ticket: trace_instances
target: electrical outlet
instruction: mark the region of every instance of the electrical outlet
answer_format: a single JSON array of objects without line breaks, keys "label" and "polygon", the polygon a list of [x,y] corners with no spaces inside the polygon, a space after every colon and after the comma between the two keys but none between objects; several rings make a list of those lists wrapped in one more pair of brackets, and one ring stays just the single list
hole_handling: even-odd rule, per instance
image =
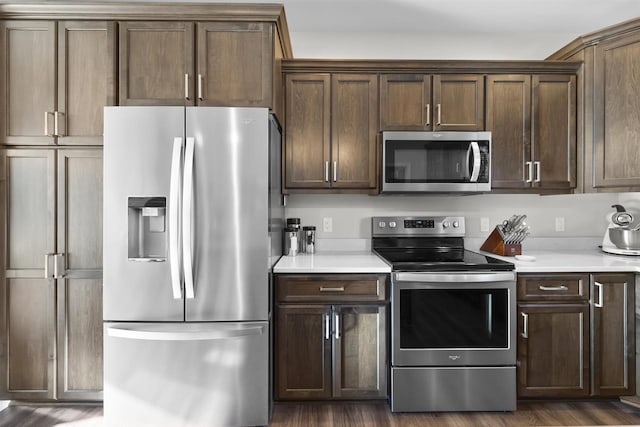
[{"label": "electrical outlet", "polygon": [[324,217],[323,220],[323,232],[327,233],[331,233],[332,231],[332,218],[330,217]]},{"label": "electrical outlet", "polygon": [[555,220],[555,231],[558,232],[564,232],[565,230],[565,218],[563,217],[556,217]]},{"label": "electrical outlet", "polygon": [[481,217],[480,220],[480,231],[482,232],[486,232],[490,230],[490,223],[489,218],[485,217]]}]

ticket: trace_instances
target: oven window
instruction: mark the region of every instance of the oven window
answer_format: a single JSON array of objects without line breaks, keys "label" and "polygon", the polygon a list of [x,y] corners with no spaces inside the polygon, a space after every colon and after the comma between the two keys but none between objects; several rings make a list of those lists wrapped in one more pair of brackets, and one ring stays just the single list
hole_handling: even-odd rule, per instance
[{"label": "oven window", "polygon": [[400,291],[400,347],[408,349],[441,348],[508,348],[508,326],[509,306],[507,289],[408,289]]}]

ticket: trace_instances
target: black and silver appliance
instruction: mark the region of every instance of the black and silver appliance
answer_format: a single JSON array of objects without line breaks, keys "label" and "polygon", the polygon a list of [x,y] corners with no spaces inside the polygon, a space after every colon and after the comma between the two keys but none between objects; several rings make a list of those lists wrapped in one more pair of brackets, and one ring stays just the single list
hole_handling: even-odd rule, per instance
[{"label": "black and silver appliance", "polygon": [[443,192],[487,192],[491,190],[491,132],[438,132],[416,131],[387,131],[382,133],[382,193]]},{"label": "black and silver appliance", "polygon": [[393,412],[450,411],[511,411],[516,409],[516,277],[512,263],[464,249],[465,217],[441,216],[437,217],[372,217],[372,249],[392,266],[391,293],[392,330],[391,407]]}]

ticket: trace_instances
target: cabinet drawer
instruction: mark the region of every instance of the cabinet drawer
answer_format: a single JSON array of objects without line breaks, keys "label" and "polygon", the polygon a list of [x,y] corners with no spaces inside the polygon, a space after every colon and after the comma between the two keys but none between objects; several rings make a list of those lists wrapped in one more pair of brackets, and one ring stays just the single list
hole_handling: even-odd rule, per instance
[{"label": "cabinet drawer", "polygon": [[386,300],[386,275],[278,275],[277,280],[277,299],[281,302],[330,302],[375,301]]},{"label": "cabinet drawer", "polygon": [[518,275],[517,296],[518,300],[586,300],[589,298],[589,276],[585,274],[564,274],[560,275]]}]

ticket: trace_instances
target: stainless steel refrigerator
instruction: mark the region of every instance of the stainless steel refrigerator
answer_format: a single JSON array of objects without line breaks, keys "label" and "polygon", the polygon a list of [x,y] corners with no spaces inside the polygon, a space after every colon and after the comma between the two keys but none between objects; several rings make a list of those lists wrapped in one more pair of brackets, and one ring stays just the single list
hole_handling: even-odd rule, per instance
[{"label": "stainless steel refrigerator", "polygon": [[175,107],[106,107],[104,142],[104,415],[107,426],[156,426],[267,425],[271,411],[270,328],[272,268],[281,254],[283,205],[280,189],[280,131],[275,118],[262,108]]}]

